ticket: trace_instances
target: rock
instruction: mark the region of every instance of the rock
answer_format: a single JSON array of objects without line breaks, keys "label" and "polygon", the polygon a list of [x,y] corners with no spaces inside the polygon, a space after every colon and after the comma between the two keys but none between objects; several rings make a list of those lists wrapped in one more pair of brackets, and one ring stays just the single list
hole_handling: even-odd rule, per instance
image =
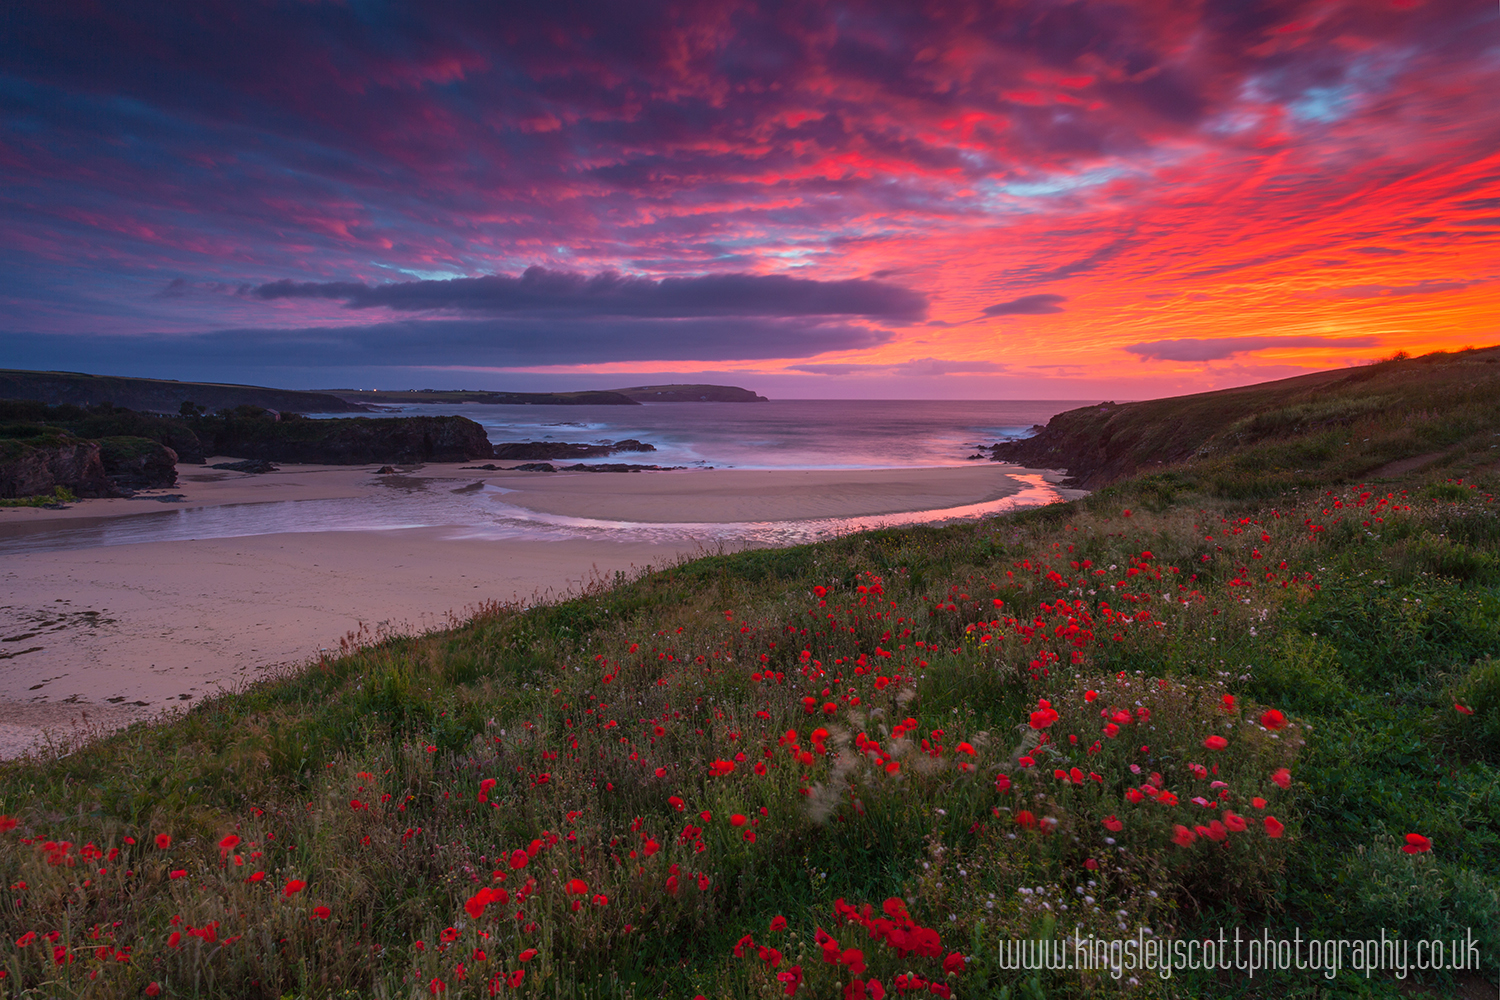
[{"label": "rock", "polygon": [[513,467],[510,471],[541,472],[545,472],[550,473],[558,471],[554,466],[549,463],[527,463]]},{"label": "rock", "polygon": [[0,496],[9,499],[49,494],[60,486],[81,497],[105,497],[118,495],[119,491],[106,476],[97,442],[80,440],[66,434],[50,434],[29,440],[0,439]]},{"label": "rock", "polygon": [[429,462],[456,462],[493,457],[493,450],[482,426],[464,417],[450,416],[310,419],[282,411],[279,420],[272,420],[267,411],[251,412],[247,409],[196,421],[199,437],[212,442],[213,453],[241,455],[275,462],[350,465],[371,464],[410,465]]},{"label": "rock", "polygon": [[381,475],[387,475],[396,474],[397,470],[391,465],[383,465],[378,469],[376,474]]},{"label": "rock", "polygon": [[580,463],[563,467],[563,471],[610,472],[672,471],[679,470],[686,467],[664,467],[656,465],[648,465],[624,463],[601,463],[590,465]]},{"label": "rock", "polygon": [[505,460],[577,459],[609,456],[619,452],[651,452],[656,450],[654,446],[634,439],[628,439],[608,444],[595,444],[552,442],[510,442],[494,445],[494,458]]},{"label": "rock", "polygon": [[241,461],[212,464],[210,468],[220,470],[234,471],[255,474],[261,474],[280,471],[277,466],[268,461],[257,459],[250,459]]},{"label": "rock", "polygon": [[128,490],[168,488],[176,485],[178,455],[174,450],[148,438],[129,436],[114,436],[99,439],[101,458],[105,473],[117,487]]}]

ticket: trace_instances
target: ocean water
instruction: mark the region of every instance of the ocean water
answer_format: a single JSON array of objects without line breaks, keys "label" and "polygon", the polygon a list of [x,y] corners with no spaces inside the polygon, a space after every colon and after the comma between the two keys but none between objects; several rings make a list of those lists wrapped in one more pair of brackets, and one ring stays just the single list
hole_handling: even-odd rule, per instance
[{"label": "ocean water", "polygon": [[1022,436],[1057,413],[1093,402],[1069,400],[982,401],[915,400],[774,400],[763,403],[669,403],[621,406],[460,405],[413,404],[366,416],[462,415],[484,426],[492,443],[538,441],[597,443],[634,439],[656,446],[655,453],[624,453],[587,462],[625,462],[671,466],[758,469],[877,468],[960,465],[980,446]]},{"label": "ocean water", "polygon": [[[1058,412],[1088,403],[1079,401],[774,401],[755,404],[651,404],[640,406],[409,406],[380,415],[462,414],[484,425],[491,441],[611,442],[631,438],[656,445],[652,453],[624,453],[586,463],[611,462],[742,469],[899,468],[965,465],[980,446],[1025,435]],[[1021,492],[999,500],[951,508],[867,517],[743,523],[642,523],[576,518],[530,511],[505,502],[508,491],[489,485],[475,491],[459,482],[430,481],[416,488],[384,489],[359,498],[249,503],[198,508],[159,509],[135,515],[81,523],[51,522],[13,531],[0,527],[0,554],[84,549],[137,543],[315,531],[386,531],[417,528],[445,528],[444,537],[484,539],[584,539],[698,544],[708,548],[795,544],[868,528],[969,519],[1058,500],[1058,494],[1038,476],[1020,475]]]}]

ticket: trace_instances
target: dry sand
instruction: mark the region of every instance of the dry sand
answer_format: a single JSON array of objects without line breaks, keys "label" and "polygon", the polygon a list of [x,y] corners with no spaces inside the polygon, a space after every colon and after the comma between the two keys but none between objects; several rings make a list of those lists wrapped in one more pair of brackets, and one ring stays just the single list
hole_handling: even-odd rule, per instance
[{"label": "dry sand", "polygon": [[[526,602],[579,590],[589,581],[697,555],[703,548],[689,539],[669,543],[587,540],[455,539],[452,527],[379,531],[324,531],[133,544],[6,555],[0,565],[0,757],[17,755],[52,734],[115,728],[304,663],[349,634],[422,631],[460,620],[485,601]],[[0,537],[78,526],[159,509],[163,495],[176,507],[355,497],[430,480],[451,487],[483,481],[506,489],[505,502],[548,514],[633,522],[736,522],[860,516],[954,507],[997,499],[1020,489],[1009,468],[988,464],[954,468],[835,471],[700,470],[664,473],[510,473],[435,464],[381,478],[369,467],[286,466],[278,473],[251,476],[180,465],[178,488],[133,498],[82,501],[64,510],[0,508]]]}]

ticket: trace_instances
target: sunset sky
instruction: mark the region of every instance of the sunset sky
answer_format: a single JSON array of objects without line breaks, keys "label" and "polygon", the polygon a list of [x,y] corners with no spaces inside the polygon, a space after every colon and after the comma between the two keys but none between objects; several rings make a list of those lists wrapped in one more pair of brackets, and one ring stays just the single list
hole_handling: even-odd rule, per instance
[{"label": "sunset sky", "polygon": [[134,4],[10,0],[0,21],[0,365],[299,387],[585,388],[667,381],[719,381],[782,397],[1143,398],[1255,382],[1391,355],[1500,343],[1500,9],[1495,0],[769,3],[213,2]]}]

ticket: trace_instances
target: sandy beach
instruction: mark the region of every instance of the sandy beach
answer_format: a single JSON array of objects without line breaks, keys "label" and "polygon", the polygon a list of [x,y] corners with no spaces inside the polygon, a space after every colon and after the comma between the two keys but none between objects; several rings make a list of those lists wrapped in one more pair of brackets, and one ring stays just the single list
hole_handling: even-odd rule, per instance
[{"label": "sandy beach", "polygon": [[[54,733],[116,728],[298,666],[352,633],[415,632],[456,622],[489,601],[526,603],[576,592],[588,583],[702,554],[706,543],[683,533],[668,540],[642,541],[626,533],[574,539],[474,538],[449,526],[369,530],[297,531],[8,552],[0,566],[0,756],[14,756]],[[853,517],[961,507],[1011,496],[1023,488],[1014,468],[978,462],[966,467],[877,470],[702,470],[650,473],[517,473],[432,464],[381,477],[370,467],[284,466],[280,472],[255,476],[180,465],[178,487],[130,498],[79,501],[66,509],[0,508],[0,543],[124,523],[145,513],[285,501],[377,497],[396,491],[500,489],[505,504],[542,514],[607,522],[712,524]]]}]

